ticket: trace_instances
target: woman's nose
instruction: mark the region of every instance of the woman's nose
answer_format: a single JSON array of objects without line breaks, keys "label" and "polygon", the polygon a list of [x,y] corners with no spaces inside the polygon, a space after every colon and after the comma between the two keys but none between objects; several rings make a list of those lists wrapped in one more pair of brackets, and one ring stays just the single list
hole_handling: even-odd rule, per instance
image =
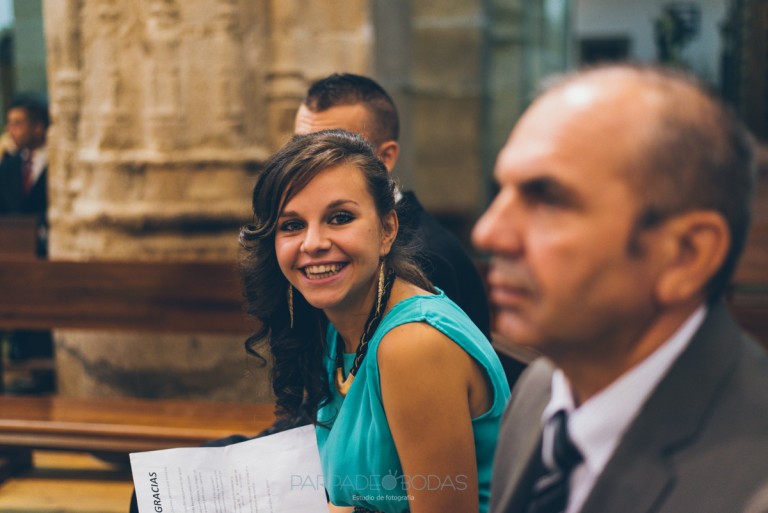
[{"label": "woman's nose", "polygon": [[331,246],[331,242],[326,233],[323,227],[309,225],[306,230],[305,236],[300,249],[306,253],[314,253],[330,249]]}]

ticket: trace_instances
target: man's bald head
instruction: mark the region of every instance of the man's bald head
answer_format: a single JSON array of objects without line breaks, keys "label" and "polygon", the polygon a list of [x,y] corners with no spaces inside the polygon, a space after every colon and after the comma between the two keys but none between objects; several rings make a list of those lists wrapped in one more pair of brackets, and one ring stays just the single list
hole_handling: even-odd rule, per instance
[{"label": "man's bald head", "polygon": [[754,145],[748,132],[729,110],[709,91],[707,86],[688,75],[669,69],[623,65],[612,65],[575,73],[550,84],[539,101],[544,106],[558,98],[566,98],[572,107],[591,111],[603,120],[602,133],[606,136],[595,144],[612,145],[612,138],[634,137],[634,146],[627,157],[624,171],[642,206],[637,221],[637,231],[650,228],[671,216],[694,210],[712,210],[722,215],[727,222],[731,237],[731,248],[723,266],[710,282],[710,297],[718,297],[729,281],[745,243],[751,220],[751,205],[754,187],[755,167]]}]

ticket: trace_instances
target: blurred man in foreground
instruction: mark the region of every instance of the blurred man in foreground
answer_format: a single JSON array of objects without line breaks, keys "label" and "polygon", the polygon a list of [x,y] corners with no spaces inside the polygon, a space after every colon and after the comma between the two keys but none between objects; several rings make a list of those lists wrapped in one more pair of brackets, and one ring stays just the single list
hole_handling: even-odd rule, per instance
[{"label": "blurred man in foreground", "polygon": [[498,158],[495,174],[501,190],[473,231],[475,245],[494,254],[489,275],[491,301],[497,309],[496,329],[511,340],[531,347],[546,356],[530,366],[519,382],[506,413],[496,454],[491,508],[492,512],[643,513],[717,513],[741,510],[768,473],[768,357],[733,321],[721,297],[740,256],[748,231],[754,176],[753,144],[745,129],[691,78],[657,69],[614,66],[578,73],[551,87],[524,113]]}]

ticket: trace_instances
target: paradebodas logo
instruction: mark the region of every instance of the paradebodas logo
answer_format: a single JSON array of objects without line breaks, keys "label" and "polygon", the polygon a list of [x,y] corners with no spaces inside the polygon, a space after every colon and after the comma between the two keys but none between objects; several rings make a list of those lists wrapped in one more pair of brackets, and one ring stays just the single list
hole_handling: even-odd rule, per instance
[{"label": "paradebodas logo", "polygon": [[468,488],[469,480],[468,476],[463,474],[441,476],[436,474],[421,474],[405,475],[396,471],[390,471],[384,475],[374,474],[333,475],[328,482],[322,475],[313,476],[307,475],[291,475],[291,489],[301,490],[310,488],[315,489],[339,489],[357,492],[400,491],[404,493],[415,491],[452,489],[458,491],[462,491]]}]

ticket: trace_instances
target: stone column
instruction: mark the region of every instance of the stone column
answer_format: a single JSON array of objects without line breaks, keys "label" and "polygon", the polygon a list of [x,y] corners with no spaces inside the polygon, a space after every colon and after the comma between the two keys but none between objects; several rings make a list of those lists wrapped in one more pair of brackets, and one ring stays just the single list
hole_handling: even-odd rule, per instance
[{"label": "stone column", "polygon": [[372,60],[373,30],[369,2],[365,0],[325,0],[321,2],[308,2],[301,0],[272,0],[269,20],[270,32],[269,49],[273,58],[267,80],[268,87],[269,123],[273,146],[283,144],[292,134],[295,111],[310,83],[333,72],[348,72],[370,75],[374,68]]},{"label": "stone column", "polygon": [[482,176],[483,132],[485,75],[483,65],[485,37],[485,1],[452,0],[448,2],[434,2],[418,0],[411,4],[412,40],[410,102],[410,141],[413,151],[411,163],[414,167],[409,176],[413,188],[426,209],[435,214],[458,235],[469,249],[468,234],[479,207],[485,198],[484,183]]},{"label": "stone column", "polygon": [[[338,69],[366,73],[371,41],[367,2],[328,1],[322,5],[284,0],[45,0],[44,13],[53,126],[50,138],[50,258],[62,260],[236,260],[238,228],[249,220],[251,187],[262,161],[290,136],[293,115],[309,80]],[[64,330],[56,332],[57,370],[61,394],[79,396],[195,397],[222,400],[255,400],[269,397],[265,370],[243,352],[243,337],[200,335],[141,334]]]},{"label": "stone column", "polygon": [[524,62],[526,10],[525,0],[450,0],[443,2],[420,0],[373,0],[376,29],[376,62],[378,77],[396,99],[401,117],[401,156],[395,171],[406,187],[414,190],[426,208],[455,233],[471,252],[469,231],[491,196],[493,166],[498,152],[525,103],[523,66]]},{"label": "stone column", "polygon": [[525,18],[526,14],[524,0],[490,0],[487,13],[488,22],[485,65],[487,77],[486,103],[484,121],[484,163],[483,168],[486,188],[484,205],[492,198],[493,170],[498,152],[504,145],[516,121],[527,105],[529,99],[526,94],[527,77],[525,73],[524,58],[526,45],[525,34]]},{"label": "stone column", "polygon": [[304,71],[300,66],[298,51],[296,47],[299,34],[299,18],[303,16],[298,0],[274,1],[270,13],[270,31],[269,48],[273,59],[267,79],[268,97],[268,123],[271,143],[274,147],[278,147],[289,139],[293,131],[293,122],[296,109],[300,103],[306,88],[305,84]]}]

